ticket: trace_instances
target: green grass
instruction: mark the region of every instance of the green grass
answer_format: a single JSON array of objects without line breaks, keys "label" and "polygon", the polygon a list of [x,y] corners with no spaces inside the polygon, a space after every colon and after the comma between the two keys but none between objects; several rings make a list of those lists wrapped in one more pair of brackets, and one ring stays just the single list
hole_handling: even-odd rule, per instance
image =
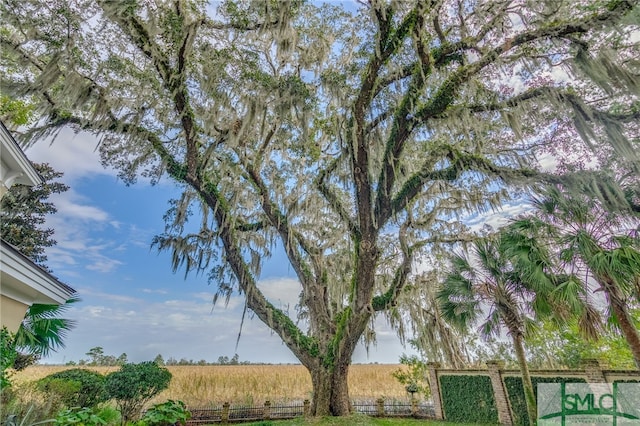
[{"label": "green grass", "polygon": [[441,421],[433,421],[420,419],[404,418],[377,418],[364,415],[354,415],[347,417],[302,418],[290,420],[270,421],[262,421],[250,423],[245,423],[246,426],[346,426],[403,426],[410,425],[433,426],[478,426],[478,424],[470,423],[452,423]]}]

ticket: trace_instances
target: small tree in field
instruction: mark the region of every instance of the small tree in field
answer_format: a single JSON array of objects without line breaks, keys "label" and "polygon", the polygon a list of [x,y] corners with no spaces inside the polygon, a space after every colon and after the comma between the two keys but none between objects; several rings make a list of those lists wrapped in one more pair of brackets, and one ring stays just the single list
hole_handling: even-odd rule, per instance
[{"label": "small tree in field", "polygon": [[160,392],[168,387],[172,376],[170,372],[166,369],[153,362],[148,361],[137,364],[126,364],[122,366],[120,370],[109,374],[106,378],[105,386],[107,393],[111,398],[115,399],[122,416],[122,420],[123,424],[138,417],[144,404]]}]

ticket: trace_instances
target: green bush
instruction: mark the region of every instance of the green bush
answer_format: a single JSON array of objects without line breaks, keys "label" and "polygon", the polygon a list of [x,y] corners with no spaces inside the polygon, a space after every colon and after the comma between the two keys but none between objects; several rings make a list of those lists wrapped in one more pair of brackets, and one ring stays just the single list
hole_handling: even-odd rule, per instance
[{"label": "green bush", "polygon": [[52,374],[40,380],[39,384],[39,388],[48,393],[58,396],[63,403],[68,407],[94,407],[98,404],[109,399],[105,391],[105,377],[94,371],[83,369],[70,369]]},{"label": "green bush", "polygon": [[[514,416],[513,420],[515,425],[525,426],[529,426],[529,421],[527,415],[526,403],[522,386],[522,381],[521,377],[504,377],[503,381],[509,400],[512,412]],[[535,397],[537,401],[537,385],[543,383],[583,383],[586,381],[581,378],[559,377],[538,377],[532,376],[531,379],[533,385]]]},{"label": "green bush", "polygon": [[498,415],[492,385],[489,377],[484,375],[444,375],[439,377],[441,389],[443,409],[444,410],[445,420],[452,422],[473,423],[498,423]]},{"label": "green bush", "polygon": [[143,405],[160,392],[168,387],[172,376],[170,372],[165,368],[158,366],[156,363],[148,361],[137,364],[132,363],[123,365],[120,370],[109,374],[106,378],[105,385],[106,390],[109,397],[115,399],[122,416],[124,422],[128,421],[135,420],[139,417]]},{"label": "green bush", "polygon": [[181,401],[170,400],[164,403],[155,405],[147,411],[145,413],[142,419],[136,423],[136,426],[162,426],[185,425],[187,421],[191,416],[190,412],[186,410],[186,405]]}]

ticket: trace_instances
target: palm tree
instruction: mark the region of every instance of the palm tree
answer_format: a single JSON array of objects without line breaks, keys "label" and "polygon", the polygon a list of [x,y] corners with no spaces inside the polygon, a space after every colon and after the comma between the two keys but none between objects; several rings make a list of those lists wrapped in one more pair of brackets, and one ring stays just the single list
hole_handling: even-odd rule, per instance
[{"label": "palm tree", "polygon": [[547,298],[543,296],[551,293],[555,285],[544,270],[550,264],[543,251],[536,252],[527,247],[530,241],[523,235],[505,231],[492,238],[481,239],[473,243],[470,254],[454,255],[451,260],[451,269],[439,290],[437,297],[441,311],[446,320],[461,329],[465,329],[479,322],[481,333],[485,338],[499,333],[503,326],[511,338],[521,372],[528,416],[531,425],[535,424],[537,414],[536,409],[535,396],[527,364],[524,340],[536,314],[550,314],[552,309]]},{"label": "palm tree", "polygon": [[629,307],[633,300],[640,302],[639,282],[640,278],[640,240],[637,234],[639,220],[632,214],[625,215],[622,211],[605,209],[597,196],[593,197],[587,192],[569,192],[560,186],[551,186],[543,190],[540,197],[534,200],[540,219],[547,223],[553,231],[550,235],[558,246],[561,267],[575,276],[581,277],[582,286],[592,293],[599,291],[604,294],[608,308],[607,312],[612,323],[618,326],[628,343],[633,354],[637,367],[640,368],[640,336],[629,312]]},{"label": "palm tree", "polygon": [[68,332],[75,327],[75,321],[69,319],[65,319],[60,317],[71,305],[80,301],[80,298],[75,297],[68,300],[63,305],[51,304],[34,304],[29,307],[21,324],[15,335],[15,348],[28,354],[37,357],[47,356],[51,351],[64,346],[64,340]]}]

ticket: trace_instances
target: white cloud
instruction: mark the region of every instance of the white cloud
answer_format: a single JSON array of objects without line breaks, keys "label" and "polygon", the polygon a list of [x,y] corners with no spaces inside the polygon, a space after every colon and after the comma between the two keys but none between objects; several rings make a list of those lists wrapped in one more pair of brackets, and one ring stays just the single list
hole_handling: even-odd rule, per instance
[{"label": "white cloud", "polygon": [[[105,211],[97,207],[86,204],[86,199],[71,188],[67,191],[60,194],[53,194],[50,199],[58,209],[57,216],[63,216],[67,219],[78,219],[87,221],[106,222],[109,218],[109,214]],[[114,225],[119,226],[117,221],[111,221]]]},{"label": "white cloud", "polygon": [[469,219],[466,223],[472,231],[477,231],[487,225],[495,229],[505,225],[508,221],[525,212],[531,208],[529,204],[523,201],[506,204],[497,210],[477,215]]},{"label": "white cloud", "polygon": [[116,176],[116,172],[112,169],[105,169],[100,162],[99,154],[97,150],[98,142],[96,137],[88,133],[83,132],[77,133],[68,128],[63,128],[54,139],[49,138],[37,142],[25,151],[27,155],[33,162],[48,163],[56,170],[64,172],[64,181],[68,183],[88,175],[104,174]]},{"label": "white cloud", "polygon": [[160,294],[165,295],[163,294],[168,294],[168,291],[160,289],[152,289],[144,288],[141,290],[143,293],[152,294]]},{"label": "white cloud", "polygon": [[46,226],[55,229],[54,239],[58,242],[56,246],[47,249],[48,262],[50,267],[55,271],[61,268],[66,269],[72,266],[84,265],[87,269],[104,273],[111,271],[123,263],[108,254],[116,251],[121,243],[114,240],[104,240],[95,231],[101,231],[108,235],[108,231],[113,227],[107,222],[108,214],[97,209],[93,209],[96,214],[91,216],[83,215],[79,217],[68,214],[67,205],[63,203],[57,214],[47,218]]},{"label": "white cloud", "polygon": [[258,286],[267,298],[277,307],[285,309],[288,307],[290,311],[294,309],[295,305],[299,302],[299,297],[301,289],[301,285],[297,279],[284,277],[282,278],[270,278],[259,281]]},{"label": "white cloud", "polygon": [[112,271],[124,263],[114,259],[110,259],[103,256],[96,256],[101,258],[86,266],[86,269],[103,273],[106,273]]},{"label": "white cloud", "polygon": [[124,295],[95,291],[94,289],[86,287],[76,288],[83,299],[86,298],[90,300],[98,300],[102,302],[115,302],[121,304],[140,304],[145,301],[142,299]]}]

